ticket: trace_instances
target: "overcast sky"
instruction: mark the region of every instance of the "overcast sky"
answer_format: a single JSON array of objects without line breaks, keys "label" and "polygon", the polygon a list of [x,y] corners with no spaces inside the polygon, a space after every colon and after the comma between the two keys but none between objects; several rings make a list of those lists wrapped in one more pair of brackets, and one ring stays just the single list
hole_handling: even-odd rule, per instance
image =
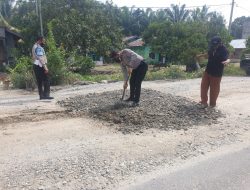
[{"label": "overcast sky", "polygon": [[[113,0],[113,3],[117,5],[119,7],[123,6],[127,6],[130,7],[134,5],[137,7],[168,7],[172,4],[177,4],[179,5],[186,4],[186,7],[198,6],[202,6],[206,4],[208,7],[210,4],[210,11],[216,11],[222,14],[228,23],[230,18],[231,6],[232,0]],[[250,16],[250,1],[248,0],[235,0],[235,5],[234,9],[233,20],[238,17],[245,16]],[[104,2],[107,0],[101,0],[100,1]],[[218,5],[219,6],[214,6],[214,5]]]}]

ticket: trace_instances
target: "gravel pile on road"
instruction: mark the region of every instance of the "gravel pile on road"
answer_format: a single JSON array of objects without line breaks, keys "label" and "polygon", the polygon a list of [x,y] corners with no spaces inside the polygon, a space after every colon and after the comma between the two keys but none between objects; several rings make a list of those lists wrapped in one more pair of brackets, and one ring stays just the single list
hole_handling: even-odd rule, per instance
[{"label": "gravel pile on road", "polygon": [[178,130],[182,129],[186,130],[190,127],[197,125],[206,124],[210,125],[218,122],[217,119],[222,116],[221,112],[215,109],[208,108],[206,109],[202,109],[194,102],[186,98],[169,94],[165,94],[157,91],[146,89],[142,89],[140,106],[136,107],[132,107],[131,104],[120,100],[122,91],[113,91],[101,93],[95,93],[82,96],[78,96],[58,102],[61,106],[65,107],[68,113],[76,116],[87,115],[93,118],[103,120],[109,122],[111,126],[116,126],[118,130],[124,133],[138,132],[142,133],[144,129],[155,128],[165,130]]}]

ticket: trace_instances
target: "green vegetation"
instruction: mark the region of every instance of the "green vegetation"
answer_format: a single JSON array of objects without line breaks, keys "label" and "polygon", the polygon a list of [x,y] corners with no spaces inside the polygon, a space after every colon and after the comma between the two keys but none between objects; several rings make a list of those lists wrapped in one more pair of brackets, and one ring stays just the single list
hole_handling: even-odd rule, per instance
[{"label": "green vegetation", "polygon": [[[205,68],[203,68],[197,71],[191,72],[185,72],[185,68],[184,70],[181,66],[172,65],[172,66],[155,70],[154,69],[150,67],[144,79],[149,81],[156,80],[177,79],[179,79],[177,80],[186,79],[201,78]],[[86,75],[81,78],[83,80],[95,82],[99,82],[103,80],[115,81],[119,80],[123,80],[122,74],[119,67],[117,66],[107,66],[109,67],[103,66],[105,67],[99,67],[98,70],[105,70],[106,72],[111,71],[113,71],[113,74],[102,74],[90,75]],[[225,69],[224,76],[245,76],[245,72],[238,67],[230,64],[230,65],[226,66]]]},{"label": "green vegetation", "polygon": [[71,70],[75,72],[77,72],[83,75],[86,74],[90,73],[91,69],[94,68],[95,64],[93,60],[89,57],[80,56],[74,53],[70,58],[68,64],[69,66],[69,70]]},{"label": "green vegetation", "polygon": [[14,69],[9,69],[11,74],[11,80],[15,88],[19,88],[23,89],[34,88],[35,86],[35,79],[33,75],[32,65],[32,61],[31,58],[27,57],[20,57],[22,58],[18,59],[17,63]]},{"label": "green vegetation", "polygon": [[246,76],[246,74],[244,70],[243,70],[238,66],[232,65],[234,64],[229,64],[229,65],[225,67],[224,71],[224,75],[227,76]]},{"label": "green vegetation", "polygon": [[[126,7],[119,8],[110,1],[104,3],[94,0],[80,0],[76,1],[60,0],[43,0],[41,7],[43,19],[44,33],[47,40],[47,45],[45,48],[48,60],[48,65],[51,81],[53,85],[64,84],[70,84],[78,80],[83,80],[99,82],[103,80],[122,80],[122,75],[117,66],[107,66],[94,68],[94,63],[90,57],[103,57],[105,63],[110,63],[109,54],[111,50],[117,50],[125,47],[122,41],[122,37],[133,35],[141,36],[152,52],[161,54],[171,66],[167,68],[162,68],[156,71],[150,69],[145,80],[172,79],[181,79],[201,77],[206,62],[201,62],[202,70],[196,71],[194,66],[196,54],[207,51],[208,42],[211,37],[215,35],[220,35],[228,49],[231,37],[228,33],[224,17],[216,12],[210,12],[208,7],[204,6],[201,8],[189,9],[184,5],[172,5],[168,8],[159,10],[130,8]],[[38,15],[35,8],[35,1],[25,1],[3,0],[0,4],[0,11],[1,15],[10,25],[20,29],[23,39],[23,43],[19,43],[15,53],[16,64],[11,71],[11,76],[14,86],[23,88],[31,83],[32,71],[32,67],[28,65],[33,63],[29,60],[31,48],[40,30]],[[229,67],[225,69],[225,75],[241,75],[240,70]],[[241,27],[243,18],[231,28],[238,32],[237,27]],[[149,59],[148,63],[154,61]]]},{"label": "green vegetation", "polygon": [[250,38],[249,36],[246,42],[246,48],[243,52],[242,50],[241,59],[244,59],[245,58],[245,54],[250,54]]},{"label": "green vegetation", "polygon": [[106,75],[108,74],[104,75],[106,74],[96,75],[86,75],[82,76],[82,80],[87,81],[97,82],[101,82],[102,80],[113,81],[123,80],[122,74],[120,73],[121,74],[115,73],[117,74],[112,74]]}]

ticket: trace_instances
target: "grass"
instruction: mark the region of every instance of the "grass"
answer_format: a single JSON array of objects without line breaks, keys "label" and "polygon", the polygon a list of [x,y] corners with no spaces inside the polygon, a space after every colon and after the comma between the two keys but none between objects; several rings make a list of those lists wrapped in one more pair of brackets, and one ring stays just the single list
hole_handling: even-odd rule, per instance
[{"label": "grass", "polygon": [[123,80],[122,75],[122,73],[119,74],[117,73],[113,74],[106,75],[108,74],[92,75],[83,75],[81,78],[81,80],[86,81],[97,82],[101,82],[103,80],[114,81]]},{"label": "grass", "polygon": [[[183,66],[170,65],[172,66],[164,68],[157,69],[159,70],[154,70],[152,66],[149,66],[149,69],[145,77],[145,80],[150,81],[156,80],[177,79],[189,79],[198,78],[202,77],[203,71],[204,73],[204,68],[203,68],[198,71],[193,72],[189,73],[184,71]],[[120,66],[117,64],[111,64],[113,65],[99,66],[95,68],[93,73],[96,73],[94,74],[84,75],[80,77],[81,79],[79,80],[96,82],[100,82],[103,80],[114,81],[118,81],[123,80],[123,77]],[[234,64],[229,64],[231,65],[226,66],[224,71],[224,75],[227,76],[246,76],[245,71],[241,70],[239,66]],[[111,74],[98,74],[98,72],[100,72],[104,73],[106,72]]]},{"label": "grass", "polygon": [[227,76],[246,76],[246,72],[239,67],[239,65],[231,64],[229,64],[229,65],[225,67],[224,71],[224,75]]}]

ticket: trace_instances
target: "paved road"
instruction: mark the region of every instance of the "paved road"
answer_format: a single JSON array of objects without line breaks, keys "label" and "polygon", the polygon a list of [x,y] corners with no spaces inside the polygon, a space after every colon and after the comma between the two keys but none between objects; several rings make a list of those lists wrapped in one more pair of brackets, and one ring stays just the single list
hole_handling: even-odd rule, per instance
[{"label": "paved road", "polygon": [[129,190],[250,190],[250,146],[240,151],[209,159],[172,173],[164,175],[158,177],[126,189]]}]

